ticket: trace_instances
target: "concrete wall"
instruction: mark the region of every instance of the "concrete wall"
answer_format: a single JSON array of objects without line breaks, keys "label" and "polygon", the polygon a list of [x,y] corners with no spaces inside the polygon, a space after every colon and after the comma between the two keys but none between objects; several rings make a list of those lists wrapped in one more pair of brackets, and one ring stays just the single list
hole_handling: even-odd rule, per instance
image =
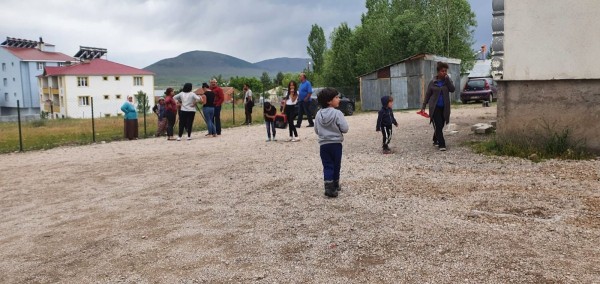
[{"label": "concrete wall", "polygon": [[533,139],[538,138],[536,133],[547,133],[548,128],[551,132],[560,134],[567,129],[574,140],[571,142],[580,141],[585,142],[588,149],[600,154],[600,106],[600,79],[594,80],[562,80],[540,81],[499,81],[499,91],[503,94],[498,97],[498,127],[497,132],[500,138],[511,139],[516,138],[523,139],[528,138]]},{"label": "concrete wall", "polygon": [[600,78],[600,56],[596,56],[600,45],[600,37],[597,32],[600,22],[598,12],[600,8],[600,0],[504,0],[504,71],[503,80],[542,80],[565,79],[595,79]]}]

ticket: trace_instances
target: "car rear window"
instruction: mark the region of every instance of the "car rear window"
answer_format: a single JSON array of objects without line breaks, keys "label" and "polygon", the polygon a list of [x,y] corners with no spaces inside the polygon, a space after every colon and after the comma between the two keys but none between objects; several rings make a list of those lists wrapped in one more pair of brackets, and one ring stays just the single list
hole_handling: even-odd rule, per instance
[{"label": "car rear window", "polygon": [[467,84],[467,88],[472,89],[483,89],[485,86],[485,80],[469,80]]}]

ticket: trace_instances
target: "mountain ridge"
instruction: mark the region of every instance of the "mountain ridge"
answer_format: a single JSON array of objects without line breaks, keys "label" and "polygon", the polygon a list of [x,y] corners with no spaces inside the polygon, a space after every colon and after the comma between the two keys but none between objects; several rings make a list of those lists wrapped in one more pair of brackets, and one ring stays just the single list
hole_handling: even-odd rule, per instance
[{"label": "mountain ridge", "polygon": [[176,86],[181,85],[186,82],[191,82],[195,84],[208,81],[212,77],[220,75],[225,79],[238,76],[241,77],[255,77],[259,78],[263,72],[267,72],[272,78],[279,72],[287,73],[290,72],[301,72],[307,64],[309,58],[293,58],[285,57],[269,59],[253,63],[226,54],[210,51],[204,51],[196,50],[183,53],[175,57],[162,59],[142,69],[155,73],[155,86]]}]

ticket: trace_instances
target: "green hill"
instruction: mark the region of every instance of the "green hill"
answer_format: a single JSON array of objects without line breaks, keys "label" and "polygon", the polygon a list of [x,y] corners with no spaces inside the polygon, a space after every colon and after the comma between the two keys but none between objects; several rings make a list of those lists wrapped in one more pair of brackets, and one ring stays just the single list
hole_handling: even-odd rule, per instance
[{"label": "green hill", "polygon": [[220,74],[224,78],[228,78],[237,76],[252,77],[260,77],[263,72],[268,72],[272,77],[278,72],[299,72],[303,69],[298,69],[298,62],[302,62],[302,66],[306,65],[307,59],[300,59],[280,58],[267,60],[254,64],[235,57],[219,53],[207,51],[190,51],[173,58],[164,59],[146,67],[144,69],[155,73],[155,86],[161,87],[165,87],[169,86],[174,87],[180,86],[187,82],[197,85],[209,81],[211,77]]}]

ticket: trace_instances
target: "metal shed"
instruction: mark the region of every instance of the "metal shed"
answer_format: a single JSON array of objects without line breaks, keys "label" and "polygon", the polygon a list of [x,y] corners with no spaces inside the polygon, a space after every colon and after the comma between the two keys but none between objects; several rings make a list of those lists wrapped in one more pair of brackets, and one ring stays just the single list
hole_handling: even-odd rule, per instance
[{"label": "metal shed", "polygon": [[382,107],[380,98],[385,95],[391,95],[394,99],[393,109],[416,109],[420,108],[424,97],[427,85],[433,77],[437,74],[436,65],[439,61],[446,62],[449,66],[448,74],[452,79],[456,87],[456,91],[450,95],[453,101],[460,101],[460,59],[448,58],[431,54],[418,54],[393,64],[386,66],[367,74],[359,76],[360,82],[360,94],[363,110],[378,110]]}]

